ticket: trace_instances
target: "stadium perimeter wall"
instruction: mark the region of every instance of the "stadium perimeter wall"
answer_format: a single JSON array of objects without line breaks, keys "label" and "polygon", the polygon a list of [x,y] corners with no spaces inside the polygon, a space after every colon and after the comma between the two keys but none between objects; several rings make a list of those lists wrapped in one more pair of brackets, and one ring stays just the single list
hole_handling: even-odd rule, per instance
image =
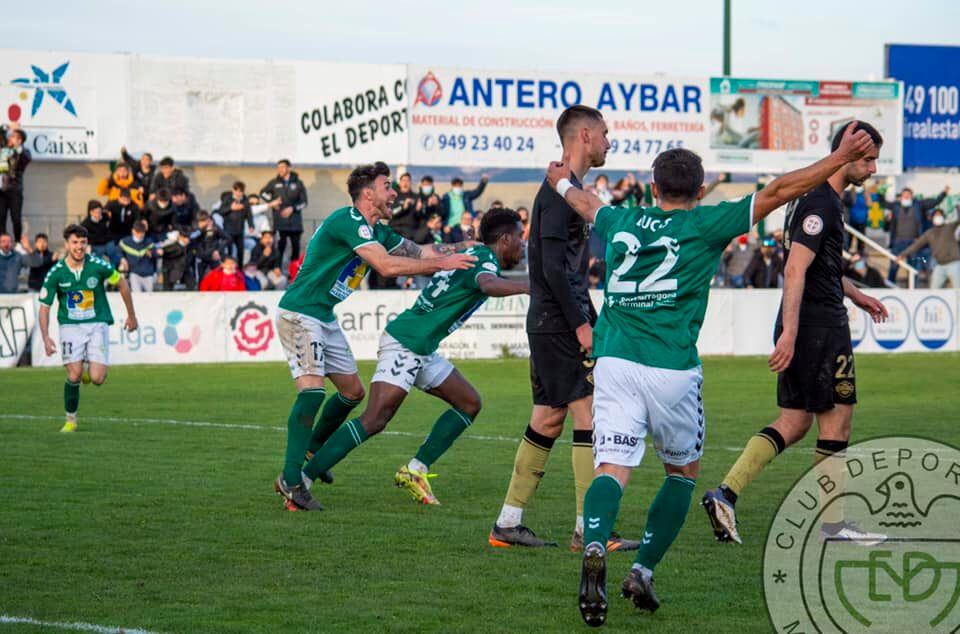
[{"label": "stadium perimeter wall", "polygon": [[[112,309],[119,322],[110,327],[111,364],[165,364],[280,361],[284,359],[273,322],[281,292],[234,293],[175,293],[137,294],[135,298],[140,326],[138,333],[125,333],[121,327],[124,310],[118,294],[109,294]],[[870,293],[882,299],[892,314],[886,325],[870,324],[864,312],[850,306],[851,331],[856,353],[901,352],[939,352],[960,350],[956,325],[960,301],[960,292],[953,290],[880,290]],[[712,293],[699,341],[701,355],[766,355],[773,349],[772,330],[780,299],[780,291],[715,289]],[[528,354],[524,325],[528,299],[524,297],[493,298],[462,327],[443,342],[440,353],[452,358],[498,358],[507,353],[521,357]],[[381,333],[387,322],[416,300],[416,291],[364,291],[355,294],[337,308],[340,323],[358,360],[375,360]],[[0,295],[0,367],[13,367],[23,355],[31,355],[34,366],[59,366],[59,356],[45,357],[40,339],[35,336],[37,302],[34,295]],[[602,306],[602,294],[594,292],[594,304]],[[53,338],[57,337],[56,323],[51,324]]]}]

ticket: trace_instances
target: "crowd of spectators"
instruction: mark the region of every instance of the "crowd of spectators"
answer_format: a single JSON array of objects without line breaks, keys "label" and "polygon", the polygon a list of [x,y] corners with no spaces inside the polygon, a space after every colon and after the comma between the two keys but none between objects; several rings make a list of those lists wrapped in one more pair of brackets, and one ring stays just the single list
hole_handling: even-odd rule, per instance
[{"label": "crowd of spectators", "polygon": [[[303,213],[307,206],[307,189],[286,158],[277,162],[276,175],[255,192],[237,180],[204,210],[190,188],[190,180],[169,156],[156,163],[149,152],[135,158],[122,147],[120,158],[97,186],[98,199],[90,200],[82,225],[86,228],[91,252],[109,261],[128,276],[135,293],[161,290],[282,290],[291,282],[302,261]],[[923,198],[907,187],[896,193],[888,182],[883,180],[843,192],[847,221],[854,230],[898,256],[884,276],[872,263],[867,243],[852,233],[847,245],[845,274],[864,286],[891,286],[897,281],[898,263],[909,262],[933,288],[960,287],[960,201],[947,187],[939,195]],[[452,178],[445,193],[437,190],[433,176],[423,175],[414,190],[412,175],[403,172],[393,184],[398,193],[389,225],[399,234],[419,244],[475,241],[484,211],[476,204],[490,183],[486,174],[469,190],[460,177]],[[21,220],[23,173],[30,161],[24,133],[15,127],[3,127],[0,136],[0,292],[16,292],[22,268],[28,268],[27,287],[36,291],[57,257],[44,234],[37,234],[32,244],[24,234]],[[763,235],[745,234],[732,241],[724,252],[713,286],[733,288],[782,288],[784,263],[783,232],[779,230]],[[607,204],[626,207],[653,205],[651,187],[631,172],[612,185],[606,174],[599,174],[588,188]],[[589,273],[591,288],[602,288],[604,277],[604,242],[591,235]],[[372,272],[371,288],[419,288],[426,280],[415,278],[385,279]],[[525,241],[529,232],[529,209],[518,207],[525,226]],[[706,194],[724,180],[722,175],[707,185]],[[8,214],[13,219],[13,235],[5,234]],[[489,208],[504,206],[495,199]]]}]

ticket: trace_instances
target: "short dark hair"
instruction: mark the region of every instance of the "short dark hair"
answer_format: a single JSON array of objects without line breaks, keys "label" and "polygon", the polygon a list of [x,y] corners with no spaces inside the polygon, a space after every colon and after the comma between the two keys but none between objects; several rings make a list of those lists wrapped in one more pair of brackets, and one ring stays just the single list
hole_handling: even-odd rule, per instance
[{"label": "short dark hair", "polygon": [[223,258],[221,265],[222,267],[222,264],[227,262],[228,261],[233,261],[233,262],[238,264],[238,262],[236,258],[228,255]]},{"label": "short dark hair", "polygon": [[152,162],[153,156],[150,152],[144,152],[141,157],[142,158],[150,158]]},{"label": "short dark hair", "polygon": [[35,241],[42,238],[49,241],[48,235],[46,233],[40,232],[35,235],[34,239]]},{"label": "short dark hair", "polygon": [[362,165],[354,169],[350,174],[347,182],[348,190],[351,200],[355,201],[359,199],[360,194],[363,189],[371,188],[374,182],[378,176],[385,176],[389,178],[390,174],[389,167],[384,163],[379,161],[372,164]]},{"label": "short dark hair", "polygon": [[701,159],[696,153],[684,148],[674,148],[660,153],[653,162],[653,179],[658,188],[661,199],[677,202],[686,202],[696,199],[704,180],[704,172]]},{"label": "short dark hair", "polygon": [[211,217],[208,211],[204,210],[200,210],[197,214],[197,221],[207,220],[211,218]]},{"label": "short dark hair", "polygon": [[501,236],[515,230],[518,224],[522,224],[519,214],[514,210],[507,208],[497,208],[489,211],[482,217],[479,230],[480,237],[483,242],[488,245],[495,243]]},{"label": "short dark hair", "polygon": [[421,183],[426,182],[433,183],[434,181],[433,177],[429,175],[424,175],[420,180]]},{"label": "short dark hair", "polygon": [[13,130],[12,133],[20,137],[21,144],[25,144],[27,139],[27,135],[25,131],[19,128]]},{"label": "short dark hair", "polygon": [[87,209],[88,213],[93,210],[98,208],[102,209],[103,205],[99,200],[94,199],[88,201]]},{"label": "short dark hair", "polygon": [[915,192],[909,187],[904,187],[901,191],[901,195],[904,193],[909,192],[911,195]]},{"label": "short dark hair", "polygon": [[405,178],[412,178],[410,173],[409,172],[405,172],[399,176],[398,179],[399,180]]},{"label": "short dark hair", "polygon": [[462,178],[458,177],[454,177],[451,181],[451,185],[454,186],[462,186],[463,182]]},{"label": "short dark hair", "polygon": [[288,167],[291,167],[291,163],[289,159],[283,158],[279,160],[278,160],[277,164],[284,164]]},{"label": "short dark hair", "polygon": [[162,202],[170,202],[170,192],[167,188],[162,188],[157,191],[157,201]]},{"label": "short dark hair", "polygon": [[181,187],[174,187],[171,191],[171,196],[186,195],[187,192]]},{"label": "short dark hair", "polygon": [[836,131],[832,140],[831,147],[831,152],[836,151],[839,147],[844,134],[850,124],[855,124],[854,133],[860,130],[866,131],[871,138],[875,146],[879,149],[883,143],[883,139],[879,132],[870,124],[865,121],[854,120],[849,123],[844,125]]},{"label": "short dark hair", "polygon": [[245,183],[241,181],[235,181],[232,186],[233,191],[234,190],[240,190],[240,191],[245,193]]},{"label": "short dark hair", "polygon": [[598,122],[604,120],[599,110],[579,104],[566,108],[557,120],[556,127],[562,144],[567,135],[573,131],[574,127],[586,121]]},{"label": "short dark hair", "polygon": [[144,220],[140,219],[140,220],[135,221],[132,227],[132,230],[137,231],[142,233],[146,233],[148,229],[148,223]]},{"label": "short dark hair", "polygon": [[160,162],[160,166],[171,166],[171,167],[175,165],[174,160],[171,156],[166,156],[162,158]]},{"label": "short dark hair", "polygon": [[71,236],[75,235],[79,238],[88,238],[88,233],[86,228],[78,224],[71,224],[66,226],[63,232],[63,236],[64,240],[68,240]]}]

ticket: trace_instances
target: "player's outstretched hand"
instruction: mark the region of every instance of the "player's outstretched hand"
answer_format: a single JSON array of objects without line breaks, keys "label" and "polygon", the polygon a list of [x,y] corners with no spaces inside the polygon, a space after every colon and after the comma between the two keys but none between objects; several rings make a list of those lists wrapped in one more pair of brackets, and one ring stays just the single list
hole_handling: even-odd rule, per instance
[{"label": "player's outstretched hand", "polygon": [[52,338],[48,336],[44,338],[44,345],[46,356],[52,356],[56,351],[56,345]]},{"label": "player's outstretched hand", "polygon": [[874,150],[874,144],[870,136],[865,130],[861,130],[854,132],[856,121],[852,121],[846,128],[840,144],[837,150],[847,163],[859,160]]},{"label": "player's outstretched hand", "polygon": [[889,316],[888,311],[881,301],[868,295],[862,293],[853,301],[857,306],[867,312],[871,317],[874,323],[881,323],[886,321]]},{"label": "player's outstretched hand", "polygon": [[137,330],[138,326],[138,322],[136,317],[130,314],[125,321],[125,329],[131,332]]},{"label": "player's outstretched hand", "polygon": [[551,187],[555,189],[558,182],[565,178],[569,178],[571,173],[569,166],[562,162],[551,162],[548,167],[547,172],[547,179]]},{"label": "player's outstretched hand", "polygon": [[463,270],[472,268],[477,260],[475,256],[464,253],[457,253],[437,259],[440,266],[440,270]]},{"label": "player's outstretched hand", "polygon": [[775,349],[768,361],[768,365],[771,371],[777,373],[785,371],[790,365],[794,356],[795,342],[795,336],[790,336],[784,333],[779,338],[776,344]]}]

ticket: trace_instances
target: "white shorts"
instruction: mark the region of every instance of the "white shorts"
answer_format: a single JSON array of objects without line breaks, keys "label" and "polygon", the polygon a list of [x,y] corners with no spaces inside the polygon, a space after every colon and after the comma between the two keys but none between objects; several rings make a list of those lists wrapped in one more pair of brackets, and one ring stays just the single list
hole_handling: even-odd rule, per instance
[{"label": "white shorts", "polygon": [[289,368],[294,379],[307,375],[322,376],[330,374],[357,374],[357,368],[355,360],[346,338],[336,321],[326,322],[292,311],[280,310],[276,318],[277,328],[282,348],[288,361]]},{"label": "white shorts", "polygon": [[380,381],[394,385],[408,392],[414,386],[426,392],[437,387],[445,381],[454,370],[454,366],[446,359],[435,352],[429,355],[419,355],[406,348],[388,333],[384,332],[381,337],[377,365],[371,383]]},{"label": "white shorts", "polygon": [[649,432],[658,456],[664,463],[681,467],[701,458],[705,432],[705,422],[701,395],[702,371],[700,367],[681,371],[652,367],[614,357],[600,357],[594,369],[595,388],[593,405],[594,413],[594,466],[606,463],[631,467],[639,466],[645,450],[645,438]]},{"label": "white shorts", "polygon": [[83,324],[65,324],[60,326],[59,331],[61,358],[64,365],[72,363],[85,361],[109,366],[109,328],[108,324],[101,322]]}]

